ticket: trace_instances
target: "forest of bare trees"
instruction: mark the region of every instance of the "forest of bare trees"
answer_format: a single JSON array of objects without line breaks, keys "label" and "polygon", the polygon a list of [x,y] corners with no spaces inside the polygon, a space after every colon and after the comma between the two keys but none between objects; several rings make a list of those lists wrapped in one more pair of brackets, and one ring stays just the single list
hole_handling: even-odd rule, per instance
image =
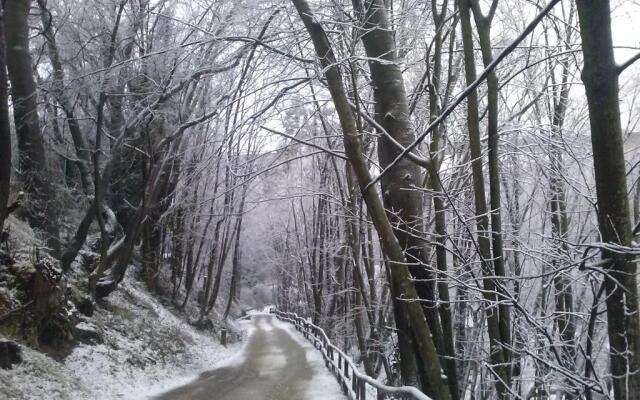
[{"label": "forest of bare trees", "polygon": [[640,2],[625,0],[244,0],[172,1],[160,0],[3,0],[0,23],[0,262],[8,265],[21,257],[15,249],[22,225],[31,227],[36,237],[22,256],[35,266],[36,282],[48,269],[60,272],[60,278],[45,279],[23,298],[0,294],[0,322],[8,336],[20,331],[16,310],[28,313],[28,342],[56,347],[71,321],[59,322],[65,308],[57,287],[64,280],[81,291],[80,302],[99,305],[115,293],[129,273],[200,329],[221,325],[247,308],[270,303],[311,319],[370,376],[391,385],[413,385],[434,399],[637,399],[640,395],[640,328],[636,234],[640,234],[639,77]]}]

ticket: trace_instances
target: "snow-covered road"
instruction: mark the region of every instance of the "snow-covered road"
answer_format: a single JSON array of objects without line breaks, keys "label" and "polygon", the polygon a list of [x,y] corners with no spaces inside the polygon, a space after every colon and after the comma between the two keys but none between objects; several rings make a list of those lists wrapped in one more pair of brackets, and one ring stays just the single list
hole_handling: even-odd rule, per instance
[{"label": "snow-covered road", "polygon": [[326,369],[318,352],[292,329],[288,326],[278,321],[272,315],[260,314],[252,317],[250,333],[243,351],[237,357],[210,371],[201,374],[199,378],[190,383],[155,397],[159,400],[311,400],[317,399],[338,400],[345,399],[336,381]]}]

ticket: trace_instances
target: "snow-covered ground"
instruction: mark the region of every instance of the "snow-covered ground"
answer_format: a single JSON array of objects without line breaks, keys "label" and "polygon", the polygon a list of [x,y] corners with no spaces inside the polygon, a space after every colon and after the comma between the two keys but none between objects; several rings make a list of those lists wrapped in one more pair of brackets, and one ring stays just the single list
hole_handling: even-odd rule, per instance
[{"label": "snow-covered ground", "polygon": [[118,399],[144,399],[192,380],[203,371],[212,369],[216,364],[238,352],[240,348],[239,342],[225,347],[220,345],[215,337],[197,330],[170,312],[144,289],[142,284],[128,276],[118,290],[111,295],[106,308],[98,307],[93,317],[82,322],[84,328],[93,329],[100,333],[104,343],[92,345],[80,344],[63,362],[59,362],[41,353],[23,346],[24,362],[12,370],[0,370],[0,399],[24,400],[35,399],[103,400]]}]

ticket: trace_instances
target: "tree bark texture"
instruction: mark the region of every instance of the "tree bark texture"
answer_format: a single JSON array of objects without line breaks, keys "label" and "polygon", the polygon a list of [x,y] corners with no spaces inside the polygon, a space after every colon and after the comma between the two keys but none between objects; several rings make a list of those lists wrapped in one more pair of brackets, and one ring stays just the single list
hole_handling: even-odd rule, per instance
[{"label": "tree bark texture", "polygon": [[11,84],[11,91],[14,109],[14,117],[19,153],[19,167],[21,172],[24,188],[29,197],[26,207],[30,224],[35,228],[42,229],[46,237],[47,246],[57,258],[60,252],[58,225],[58,207],[50,173],[47,163],[43,137],[41,132],[37,106],[37,96],[29,45],[29,29],[28,18],[31,0],[13,0],[6,3],[5,8],[5,28],[7,51],[8,73]]},{"label": "tree bark texture", "polygon": [[[611,28],[611,11],[609,1],[577,0],[577,4],[584,61],[582,75],[588,103],[594,163],[599,228],[602,242],[615,245],[630,246],[633,238],[628,198],[619,102],[618,69],[614,58]],[[615,399],[636,399],[640,391],[640,345],[638,309],[637,266],[630,255],[602,249],[602,258],[610,261],[607,268],[608,274],[604,277],[607,296],[607,312],[611,370]]]}]

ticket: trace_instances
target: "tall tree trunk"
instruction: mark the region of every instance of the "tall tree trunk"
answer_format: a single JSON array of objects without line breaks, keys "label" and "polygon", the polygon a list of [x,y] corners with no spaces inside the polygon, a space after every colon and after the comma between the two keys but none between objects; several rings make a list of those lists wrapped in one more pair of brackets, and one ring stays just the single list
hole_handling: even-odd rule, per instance
[{"label": "tall tree trunk", "polygon": [[178,208],[172,219],[171,238],[171,260],[170,264],[171,270],[171,276],[170,280],[172,285],[172,302],[175,303],[184,275],[183,266],[184,268],[185,252],[185,209],[178,205]]},{"label": "tall tree trunk", "polygon": [[37,95],[29,44],[29,29],[28,18],[31,0],[13,0],[6,3],[5,8],[5,27],[7,51],[7,65],[9,78],[11,82],[11,92],[13,101],[14,117],[19,153],[19,163],[22,174],[25,191],[29,196],[26,207],[30,224],[35,228],[44,230],[47,245],[55,256],[59,257],[60,251],[58,217],[58,212],[55,193],[52,182],[52,176],[47,165],[45,148],[40,129],[40,124],[37,107]]},{"label": "tall tree trunk", "polygon": [[[506,278],[505,259],[503,247],[501,187],[499,158],[498,103],[499,91],[498,78],[494,69],[487,77],[487,106],[488,110],[487,131],[489,184],[492,260],[495,274],[498,279]],[[486,69],[493,60],[493,48],[491,42],[491,26],[498,0],[492,0],[491,8],[487,16],[483,15],[478,0],[471,0],[477,30],[480,44],[483,63]],[[503,301],[498,304],[499,322],[499,327],[505,362],[509,364],[511,357],[510,351],[511,343],[511,321],[509,306]],[[497,281],[503,288],[507,289],[507,283],[504,279],[502,282]],[[506,381],[507,386],[510,381]]]},{"label": "tall tree trunk", "polygon": [[5,220],[7,216],[7,208],[10,192],[11,166],[12,154],[9,116],[8,101],[8,81],[6,69],[7,63],[7,56],[5,46],[4,24],[5,16],[4,10],[0,7],[0,235],[2,235]]},{"label": "tall tree trunk", "polygon": [[[446,346],[440,319],[435,287],[435,274],[428,269],[429,262],[426,244],[422,238],[423,226],[423,196],[416,188],[421,186],[422,176],[419,166],[405,157],[395,165],[381,180],[384,204],[389,211],[388,215],[395,229],[395,235],[407,254],[408,261],[412,264],[410,271],[413,277],[417,279],[416,289],[423,302],[423,310],[432,332],[439,355],[448,355],[450,348]],[[382,0],[367,0],[364,5],[364,21],[362,39],[366,53],[370,60],[369,65],[374,93],[376,120],[389,134],[394,140],[405,147],[411,144],[416,137],[411,124],[409,106],[402,73],[398,62],[394,36],[389,20],[386,7]],[[397,156],[399,151],[384,135],[379,138],[378,154],[381,167],[386,168]],[[446,362],[445,369],[447,375],[455,375],[455,364]],[[457,393],[455,378],[450,379],[453,393]],[[361,7],[360,2],[356,0],[353,6]],[[441,289],[448,289],[443,281]]]},{"label": "tall tree trunk", "polygon": [[232,264],[231,279],[228,299],[224,314],[224,318],[227,318],[230,312],[233,301],[237,300],[239,296],[238,292],[240,283],[241,271],[241,240],[242,228],[244,217],[245,207],[248,188],[247,184],[242,186],[242,191],[235,230],[234,249],[233,248]]},{"label": "tall tree trunk", "polygon": [[[615,62],[612,43],[610,5],[608,0],[577,0],[584,61],[582,76],[588,102],[597,197],[599,230],[603,242],[613,245],[631,246],[633,237],[627,193],[625,162],[620,115],[618,77],[620,71]],[[638,310],[637,266],[631,257],[622,252],[614,252],[602,249],[602,258],[610,261],[605,279],[611,372],[613,381],[615,399],[636,399],[640,391],[640,342]]]},{"label": "tall tree trunk", "polygon": [[392,294],[397,300],[396,314],[401,313],[410,326],[410,334],[416,342],[416,359],[420,360],[424,368],[420,377],[423,389],[437,400],[447,400],[451,398],[448,387],[442,376],[442,370],[429,325],[425,321],[422,307],[415,301],[418,297],[415,287],[410,277],[403,249],[395,235],[393,228],[387,216],[382,202],[374,188],[367,186],[371,179],[358,134],[357,126],[348,99],[339,68],[326,33],[311,11],[306,0],[292,0],[310,36],[324,72],[332,99],[340,120],[345,150],[356,176],[371,217],[390,262],[390,271]]},{"label": "tall tree trunk", "polygon": [[[429,148],[431,167],[428,171],[429,177],[429,185],[433,193],[432,200],[433,204],[436,241],[435,251],[436,255],[436,263],[439,275],[437,279],[438,285],[438,294],[441,305],[439,311],[443,335],[444,350],[447,357],[445,364],[450,390],[453,398],[457,399],[459,395],[458,372],[456,366],[454,335],[449,288],[446,280],[447,268],[447,250],[446,246],[447,234],[446,195],[440,177],[440,168],[444,157],[441,145],[444,127],[438,125],[432,132]],[[441,11],[438,12],[437,2],[433,1],[431,6],[436,30],[433,42],[433,67],[429,81],[429,119],[432,123],[439,115],[441,111],[440,102],[441,88],[443,37],[443,29],[447,11],[448,1],[443,2]],[[430,69],[427,60],[427,73]]]},{"label": "tall tree trunk", "polygon": [[[560,262],[566,265],[572,261],[570,255],[568,242],[569,218],[567,211],[565,188],[563,177],[564,167],[562,155],[563,129],[569,99],[570,81],[569,59],[560,60],[561,68],[561,81],[557,90],[555,76],[551,75],[554,84],[549,93],[552,102],[548,108],[552,110],[551,121],[551,137],[549,185],[550,195],[549,204],[553,244],[556,254],[553,260],[554,267]],[[559,335],[562,341],[562,357],[568,369],[574,363],[576,352],[576,317],[574,313],[572,280],[570,274],[564,271],[557,271],[553,278],[555,294],[556,326]],[[564,43],[571,43],[571,29],[568,27]],[[554,65],[549,65],[549,73],[554,75]],[[568,380],[566,384],[569,389],[574,385]]]},{"label": "tall tree trunk", "polygon": [[[162,242],[162,235],[163,231],[160,220],[162,216],[168,209],[172,201],[177,183],[181,172],[181,162],[179,157],[175,157],[169,164],[166,172],[160,177],[158,190],[159,194],[156,204],[148,210],[146,219],[142,228],[142,253],[144,273],[148,289],[152,291],[158,290],[158,278],[162,264],[163,255]],[[160,158],[168,156],[163,152],[156,156]]]}]

